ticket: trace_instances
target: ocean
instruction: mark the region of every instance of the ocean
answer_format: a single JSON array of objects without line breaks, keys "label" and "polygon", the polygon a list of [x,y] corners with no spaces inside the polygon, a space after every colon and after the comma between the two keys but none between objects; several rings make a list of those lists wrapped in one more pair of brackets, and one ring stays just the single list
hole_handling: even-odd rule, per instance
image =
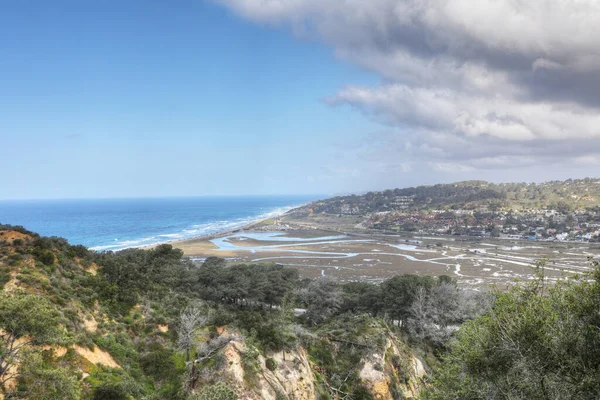
[{"label": "ocean", "polygon": [[199,197],[120,199],[46,200],[10,200],[0,201],[0,224],[21,225],[30,230],[45,236],[58,236],[66,238],[71,244],[82,244],[95,250],[117,250],[185,239],[210,234],[243,226],[251,222],[279,215],[295,207],[319,198],[318,196],[234,196],[230,197]]}]

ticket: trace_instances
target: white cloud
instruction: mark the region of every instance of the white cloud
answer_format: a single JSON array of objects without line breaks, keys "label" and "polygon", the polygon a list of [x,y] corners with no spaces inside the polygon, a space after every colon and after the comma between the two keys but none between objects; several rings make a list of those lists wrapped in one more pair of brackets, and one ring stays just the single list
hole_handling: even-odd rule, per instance
[{"label": "white cloud", "polygon": [[539,69],[558,70],[560,70],[565,68],[562,64],[543,58],[539,58],[534,61],[532,65],[532,69],[534,72]]},{"label": "white cloud", "polygon": [[429,163],[433,170],[440,172],[448,173],[465,172],[470,172],[474,170],[474,168],[470,166],[464,164],[456,163],[448,163],[434,162],[436,163]]},{"label": "white cloud", "polygon": [[600,114],[596,109],[572,103],[518,101],[514,99],[501,96],[488,97],[443,89],[435,89],[414,87],[398,84],[389,84],[374,88],[348,87],[327,100],[332,104],[349,104],[392,125],[407,125],[416,129],[425,128],[467,137],[486,135],[506,140],[515,141],[542,139],[558,140],[573,139],[600,139]]},{"label": "white cloud", "polygon": [[586,165],[600,165],[600,155],[583,155],[585,156],[580,156],[575,158],[575,162],[579,164]]},{"label": "white cloud", "polygon": [[373,142],[365,153],[367,158],[376,152],[378,163],[386,162],[393,167],[401,155],[412,169],[415,160],[436,171],[461,172],[490,168],[507,168],[568,160],[590,166],[590,148],[600,147],[600,9],[600,3],[594,0],[335,0],[215,0],[251,21],[290,27],[299,36],[322,41],[340,58],[381,75],[382,83],[374,87],[347,86],[325,100],[330,104],[351,106],[389,127],[385,146]]}]

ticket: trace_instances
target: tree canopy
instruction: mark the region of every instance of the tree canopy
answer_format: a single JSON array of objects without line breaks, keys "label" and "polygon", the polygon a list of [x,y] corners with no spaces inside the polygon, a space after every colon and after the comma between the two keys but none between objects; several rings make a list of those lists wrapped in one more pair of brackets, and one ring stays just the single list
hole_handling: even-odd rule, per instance
[{"label": "tree canopy", "polygon": [[598,262],[594,262],[594,270],[590,275],[551,287],[547,287],[541,274],[535,282],[524,285],[517,285],[507,291],[497,291],[494,305],[490,312],[472,321],[467,322],[459,331],[449,353],[445,357],[443,366],[434,376],[431,388],[427,395],[427,399],[582,399],[600,398],[600,271]]}]

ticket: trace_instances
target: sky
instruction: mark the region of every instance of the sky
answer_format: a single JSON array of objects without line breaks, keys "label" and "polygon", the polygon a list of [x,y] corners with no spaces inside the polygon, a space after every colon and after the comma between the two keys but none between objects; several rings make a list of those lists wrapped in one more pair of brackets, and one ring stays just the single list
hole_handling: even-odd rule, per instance
[{"label": "sky", "polygon": [[155,0],[84,1],[3,0],[0,4],[0,158],[4,167],[0,199],[293,194],[335,194],[473,179],[496,181],[538,181],[597,176],[600,168],[600,4],[592,0],[370,0],[180,0],[175,3]]}]

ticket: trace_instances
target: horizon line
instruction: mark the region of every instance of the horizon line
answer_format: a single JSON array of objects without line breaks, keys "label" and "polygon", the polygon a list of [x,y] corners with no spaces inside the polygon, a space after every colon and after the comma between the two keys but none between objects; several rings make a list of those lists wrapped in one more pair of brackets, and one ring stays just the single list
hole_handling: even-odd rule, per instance
[{"label": "horizon line", "polygon": [[108,197],[64,197],[32,198],[0,198],[0,202],[21,201],[62,201],[85,200],[133,200],[156,199],[173,199],[196,198],[222,198],[255,197],[287,197],[310,196],[317,196],[321,198],[331,196],[335,196],[335,194],[314,194],[308,193],[310,194],[218,194],[196,195],[174,195],[152,196],[124,196]]}]

